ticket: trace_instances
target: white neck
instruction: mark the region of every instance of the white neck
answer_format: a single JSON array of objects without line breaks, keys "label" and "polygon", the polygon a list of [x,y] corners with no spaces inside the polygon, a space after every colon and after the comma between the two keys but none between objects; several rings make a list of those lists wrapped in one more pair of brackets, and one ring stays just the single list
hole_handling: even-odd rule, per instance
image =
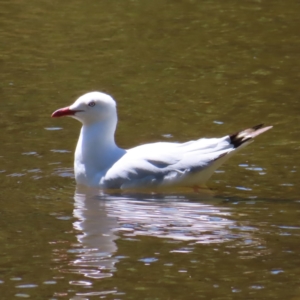
[{"label": "white neck", "polygon": [[84,124],[81,129],[80,136],[76,147],[74,164],[76,181],[80,184],[91,185],[98,185],[102,176],[104,176],[108,168],[112,166],[120,157],[124,155],[126,151],[117,147],[115,143],[114,136],[117,120],[105,120],[105,121],[89,124]]}]

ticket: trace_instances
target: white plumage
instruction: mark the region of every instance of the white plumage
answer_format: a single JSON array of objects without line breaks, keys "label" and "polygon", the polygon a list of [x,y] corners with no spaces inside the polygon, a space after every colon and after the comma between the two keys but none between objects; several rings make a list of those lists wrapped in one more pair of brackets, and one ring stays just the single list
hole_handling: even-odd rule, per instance
[{"label": "white plumage", "polygon": [[70,116],[78,120],[83,124],[75,153],[74,167],[76,182],[79,184],[103,188],[122,189],[146,187],[153,187],[180,186],[193,187],[206,182],[212,175],[215,170],[237,151],[252,142],[254,137],[272,128],[272,126],[266,127],[259,125],[242,131],[232,135],[219,138],[205,138],[184,143],[172,143],[162,142],[147,144],[127,150],[121,149],[115,144],[114,135],[117,123],[116,103],[109,95],[99,92],[91,92],[80,97],[71,106],[57,110],[53,113],[51,117]]}]

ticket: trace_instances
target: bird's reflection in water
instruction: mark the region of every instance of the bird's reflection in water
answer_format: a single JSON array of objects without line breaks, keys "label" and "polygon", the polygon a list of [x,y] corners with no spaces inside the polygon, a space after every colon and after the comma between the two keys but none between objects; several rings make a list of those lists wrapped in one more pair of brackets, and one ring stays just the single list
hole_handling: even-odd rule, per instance
[{"label": "bird's reflection in water", "polygon": [[[79,231],[77,237],[78,241],[82,247],[78,252],[77,258],[73,263],[79,273],[83,273],[85,276],[95,278],[100,278],[112,276],[111,272],[114,270],[114,266],[116,259],[112,258],[113,253],[115,253],[117,249],[116,245],[114,241],[117,237],[114,233],[114,231],[117,226],[117,218],[109,216],[106,209],[106,201],[101,201],[102,195],[95,192],[95,190],[81,189],[82,190],[77,189],[75,193],[74,216],[78,220],[73,223],[75,229]],[[103,200],[105,200],[105,196],[103,194]]]},{"label": "bird's reflection in water", "polygon": [[210,193],[205,191],[203,195],[195,195],[191,196],[158,194],[111,194],[84,188],[77,188],[75,195],[74,217],[78,220],[74,222],[74,228],[79,232],[77,236],[79,247],[76,251],[76,259],[71,263],[76,272],[92,278],[100,278],[112,276],[118,256],[116,256],[117,248],[115,241],[118,237],[122,238],[135,237],[140,235],[187,241],[193,241],[197,243],[219,243],[230,239],[230,228],[235,222],[227,218],[230,214],[230,209],[216,204],[221,201],[215,199]]}]

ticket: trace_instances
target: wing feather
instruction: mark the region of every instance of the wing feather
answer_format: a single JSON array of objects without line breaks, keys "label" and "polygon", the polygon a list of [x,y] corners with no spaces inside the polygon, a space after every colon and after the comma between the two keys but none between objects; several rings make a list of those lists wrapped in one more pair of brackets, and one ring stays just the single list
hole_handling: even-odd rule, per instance
[{"label": "wing feather", "polygon": [[131,149],[118,161],[109,169],[104,178],[103,184],[110,188],[122,187],[120,188],[147,186],[169,185],[176,183],[185,183],[184,179],[189,180],[197,173],[206,169],[220,156],[234,149],[228,136],[224,138],[202,139],[181,144],[175,143],[157,143],[144,145]]}]

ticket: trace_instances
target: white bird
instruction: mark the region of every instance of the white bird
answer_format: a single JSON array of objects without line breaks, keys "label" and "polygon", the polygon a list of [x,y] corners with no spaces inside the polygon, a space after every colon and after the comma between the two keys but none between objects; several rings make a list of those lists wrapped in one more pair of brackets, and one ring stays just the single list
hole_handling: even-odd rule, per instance
[{"label": "white bird", "polygon": [[90,92],[78,98],[71,106],[59,109],[53,113],[52,117],[70,116],[80,121],[82,126],[75,153],[74,170],[77,184],[100,188],[119,189],[144,188],[176,186],[196,188],[205,183],[219,166],[240,149],[252,142],[254,137],[272,128],[272,126],[265,127],[261,124],[245,130],[220,138],[203,138],[183,143],[160,142],[142,145],[128,150],[122,149],[116,145],[114,136],[117,123],[116,103],[112,97],[100,92]]}]

